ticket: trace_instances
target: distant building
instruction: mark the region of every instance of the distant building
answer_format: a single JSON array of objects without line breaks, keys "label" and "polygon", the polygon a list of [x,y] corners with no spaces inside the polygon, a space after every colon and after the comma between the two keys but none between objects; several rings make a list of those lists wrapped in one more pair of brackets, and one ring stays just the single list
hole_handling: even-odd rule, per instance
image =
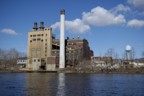
[{"label": "distant building", "polygon": [[21,68],[26,68],[27,61],[27,57],[21,57],[17,59],[17,65]]},{"label": "distant building", "polygon": [[109,57],[94,57],[90,58],[93,59],[91,61],[94,66],[102,68],[107,68],[112,66],[113,61],[112,57],[108,56]]}]

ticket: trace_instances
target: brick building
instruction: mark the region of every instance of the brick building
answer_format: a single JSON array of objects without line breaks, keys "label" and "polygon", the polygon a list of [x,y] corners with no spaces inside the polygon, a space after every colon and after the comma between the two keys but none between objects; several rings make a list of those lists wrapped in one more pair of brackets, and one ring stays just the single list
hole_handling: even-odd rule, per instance
[{"label": "brick building", "polygon": [[[93,57],[93,51],[91,50],[90,49],[88,42],[86,39],[77,38],[73,38],[71,39],[67,38],[65,41],[66,47],[65,46],[66,50],[66,53],[65,51],[66,55],[66,66],[73,66],[77,64],[78,64],[84,60],[90,60],[91,58],[92,55]],[[54,40],[52,52],[52,56],[59,56],[59,49],[60,41],[58,40]]]}]

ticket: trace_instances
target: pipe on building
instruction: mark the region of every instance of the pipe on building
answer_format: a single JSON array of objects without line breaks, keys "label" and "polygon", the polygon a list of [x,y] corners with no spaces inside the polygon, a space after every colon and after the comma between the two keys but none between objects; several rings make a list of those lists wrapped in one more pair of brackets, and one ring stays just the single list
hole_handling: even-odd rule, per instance
[{"label": "pipe on building", "polygon": [[37,26],[37,22],[34,22],[34,25],[33,30],[36,31],[37,31],[38,27]]}]

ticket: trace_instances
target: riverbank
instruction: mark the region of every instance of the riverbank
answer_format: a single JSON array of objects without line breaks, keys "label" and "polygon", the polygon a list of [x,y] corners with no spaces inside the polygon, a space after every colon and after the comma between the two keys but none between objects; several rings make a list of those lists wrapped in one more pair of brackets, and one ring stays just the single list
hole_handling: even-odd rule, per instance
[{"label": "riverbank", "polygon": [[80,69],[82,70],[72,69],[67,69],[59,70],[59,72],[66,73],[102,73],[115,74],[122,74],[120,73],[127,74],[135,74],[133,73],[140,74],[144,74],[144,68],[126,68],[128,69],[124,68],[120,68],[118,69],[92,69],[90,70],[86,69],[88,70],[84,69],[86,70]]},{"label": "riverbank", "polygon": [[14,72],[21,73],[23,72],[28,73],[36,73],[34,72],[43,73],[91,73],[102,74],[100,73],[109,74],[144,74],[144,68],[131,68],[127,69],[123,68],[117,69],[111,69],[113,70],[108,69],[102,70],[103,69],[99,70],[98,69],[96,70],[82,70],[84,69],[79,70],[72,68],[64,68],[66,69],[61,69],[53,71],[37,70],[39,71],[24,70],[16,70],[4,69],[0,69],[0,72],[12,72],[16,73]]}]

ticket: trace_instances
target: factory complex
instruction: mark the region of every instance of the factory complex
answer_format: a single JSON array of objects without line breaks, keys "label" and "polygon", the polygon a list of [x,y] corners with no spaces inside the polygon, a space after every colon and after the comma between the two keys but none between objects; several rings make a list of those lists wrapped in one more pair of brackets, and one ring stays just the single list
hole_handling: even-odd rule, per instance
[{"label": "factory complex", "polygon": [[74,38],[66,38],[65,40],[65,35],[64,31],[65,27],[65,10],[61,10],[60,15],[60,40],[56,39],[52,32],[52,28],[45,28],[44,26],[44,22],[40,22],[40,26],[39,28],[37,22],[34,23],[33,31],[32,32],[28,32],[28,54],[26,68],[29,70],[42,70],[53,71],[59,68],[62,68],[74,66],[77,64],[81,63],[84,60],[90,60],[93,55],[93,51],[90,48],[87,40],[85,39],[81,39],[80,37]]},{"label": "factory complex", "polygon": [[[125,68],[139,68],[144,67],[144,61],[142,60],[135,60],[133,54],[133,48],[129,45],[126,46],[125,51],[124,59],[114,58],[113,59],[112,55],[100,57],[95,57],[93,52],[90,48],[88,41],[88,40],[79,37],[75,38],[68,38],[70,37],[65,38],[65,10],[61,10],[60,13],[60,39],[56,39],[56,38],[52,31],[53,31],[52,28],[44,26],[44,22],[40,22],[40,26],[39,27],[37,22],[34,23],[33,30],[32,32],[28,32],[28,44],[27,57],[18,58],[17,63],[22,69],[25,68],[26,70],[35,71],[56,71],[59,69],[72,68],[76,68],[76,70],[82,70],[80,69],[89,70],[95,70],[99,69],[101,70]],[[81,65],[82,66],[77,66],[77,65]],[[113,54],[111,52],[111,51],[109,53]]]}]

